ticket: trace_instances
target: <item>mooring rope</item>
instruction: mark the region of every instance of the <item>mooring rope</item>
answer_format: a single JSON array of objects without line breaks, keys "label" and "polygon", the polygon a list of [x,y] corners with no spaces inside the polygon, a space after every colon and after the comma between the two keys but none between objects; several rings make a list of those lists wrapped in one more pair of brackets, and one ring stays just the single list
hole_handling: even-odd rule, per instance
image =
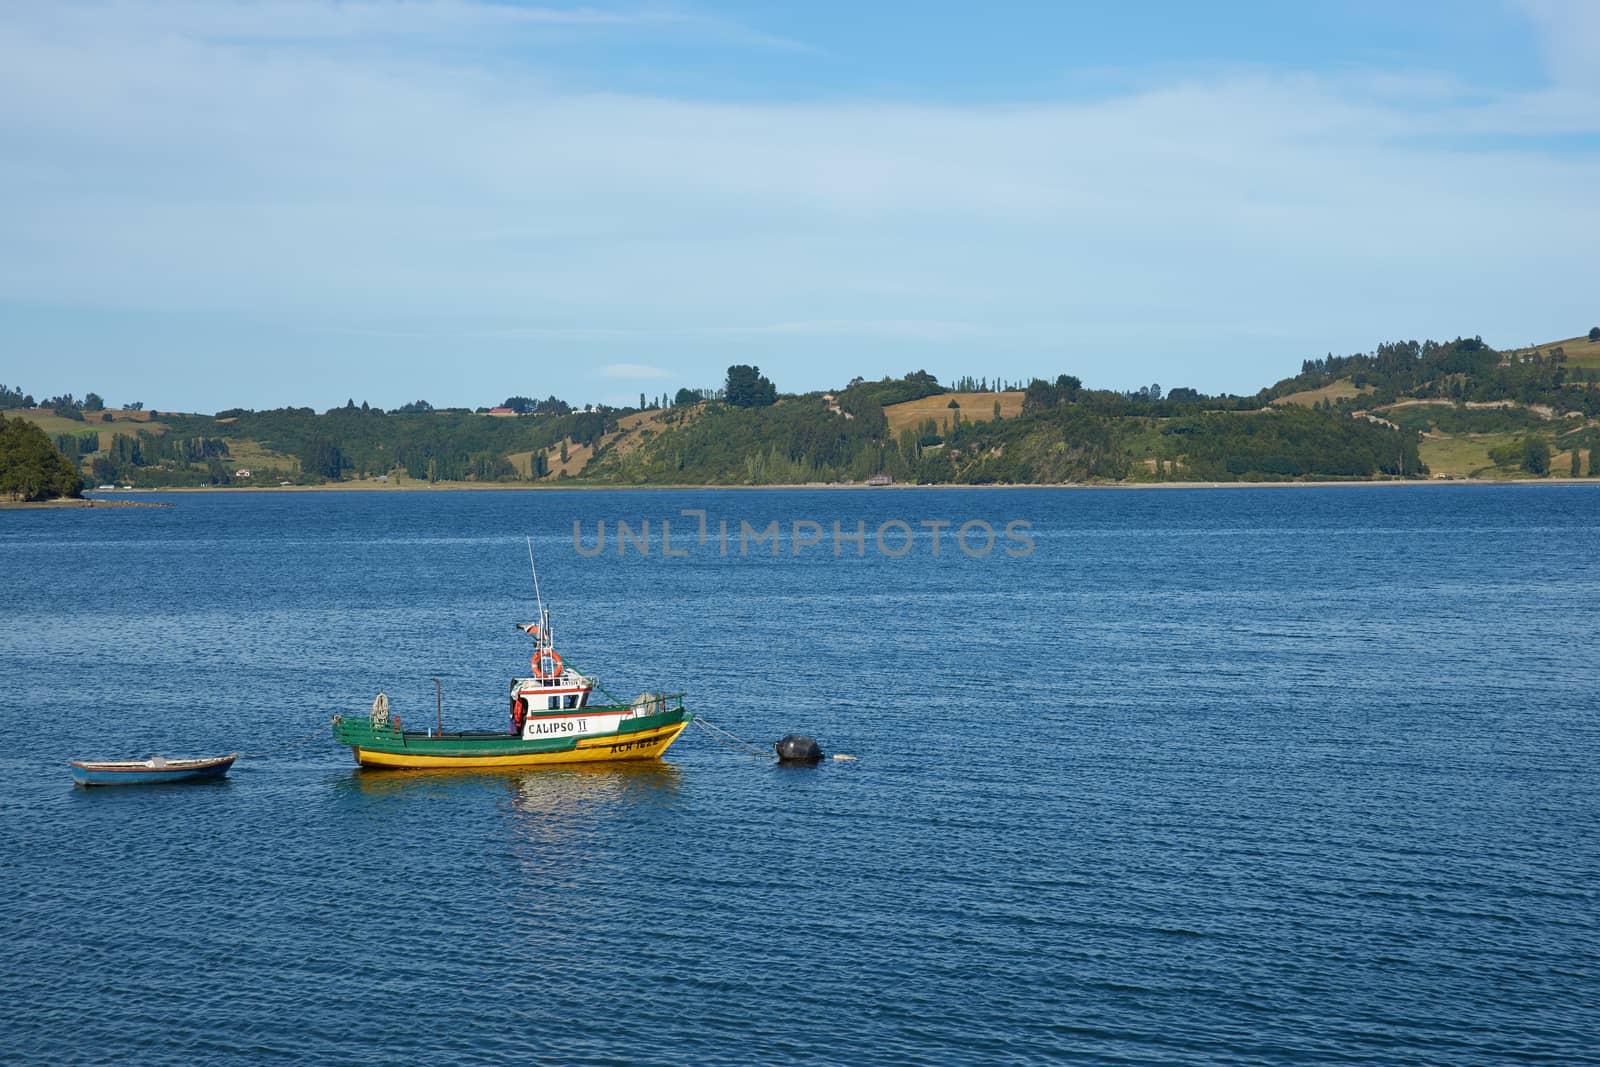
[{"label": "mooring rope", "polygon": [[720,743],[746,754],[768,759],[774,758],[774,754],[756,747],[729,731],[696,715],[692,721],[711,737]]},{"label": "mooring rope", "polygon": [[239,753],[239,758],[258,758],[262,756],[284,752],[296,748],[330,731],[332,727],[325,725],[285,745],[270,749]]}]

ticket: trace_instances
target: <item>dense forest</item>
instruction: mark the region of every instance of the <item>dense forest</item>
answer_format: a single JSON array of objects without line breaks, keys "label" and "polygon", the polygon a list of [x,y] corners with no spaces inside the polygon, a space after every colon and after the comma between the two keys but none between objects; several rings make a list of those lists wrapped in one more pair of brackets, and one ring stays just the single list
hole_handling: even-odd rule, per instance
[{"label": "dense forest", "polygon": [[[1481,438],[1482,464],[1524,475],[1580,474],[1583,455],[1598,442],[1592,419],[1600,413],[1600,340],[1504,353],[1474,337],[1445,342],[1388,341],[1371,352],[1306,360],[1298,374],[1250,396],[1208,395],[1191,388],[1095,390],[1070,373],[1013,384],[964,375],[947,387],[925,369],[872,381],[857,378],[836,391],[785,395],[757,366],[734,365],[719,388],[682,388],[627,408],[577,409],[556,397],[513,396],[492,408],[438,409],[422,399],[389,411],[352,400],[337,408],[230,409],[211,415],[146,412],[137,404],[112,412],[96,394],[54,396],[37,406],[20,388],[0,386],[0,406],[49,413],[58,420],[54,443],[67,472],[81,471],[97,482],[146,487],[305,484],[362,479],[426,482],[516,483],[574,478],[586,483],[748,485],[879,480],[939,484],[1414,478],[1430,473],[1420,445],[1427,438]],[[1567,468],[1553,472],[1551,458],[1564,451]]]},{"label": "dense forest", "polygon": [[[306,407],[260,411],[232,409],[210,416],[160,412],[158,432],[136,422],[56,435],[55,444],[72,462],[86,464],[94,483],[137,486],[194,486],[305,484],[381,475],[423,481],[527,481],[507,457],[520,452],[541,452],[562,443],[592,444],[617,423],[615,412],[595,411],[508,418],[460,410],[435,410],[426,405],[390,412],[353,401],[320,414]],[[529,467],[534,480],[546,474],[541,453]],[[249,442],[250,454],[240,451],[240,442]],[[240,469],[250,470],[248,479],[237,476]]]}]

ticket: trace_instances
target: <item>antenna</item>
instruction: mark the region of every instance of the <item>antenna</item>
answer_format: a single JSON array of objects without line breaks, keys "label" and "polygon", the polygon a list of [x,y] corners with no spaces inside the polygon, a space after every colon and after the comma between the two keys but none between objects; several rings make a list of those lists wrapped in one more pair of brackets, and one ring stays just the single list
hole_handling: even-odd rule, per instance
[{"label": "antenna", "polygon": [[530,570],[535,588],[537,608],[541,625],[544,621],[544,613],[535,564],[531,544],[531,536],[527,536],[526,539]]}]

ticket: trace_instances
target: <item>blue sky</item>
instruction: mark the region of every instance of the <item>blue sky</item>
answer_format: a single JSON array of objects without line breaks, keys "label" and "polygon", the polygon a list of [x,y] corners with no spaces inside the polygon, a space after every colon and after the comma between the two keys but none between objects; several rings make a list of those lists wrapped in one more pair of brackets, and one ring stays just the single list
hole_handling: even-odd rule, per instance
[{"label": "blue sky", "polygon": [[1365,350],[1384,339],[1477,334],[1504,346],[1573,335],[1600,321],[1594,253],[1600,227],[1600,4],[1581,2],[1264,4],[686,4],[104,0],[0,7],[0,383],[206,412],[234,405],[488,404],[515,393],[612,402],[719,381],[730,362],[752,362],[794,392],[915,369],[1013,379],[1072,372],[1096,386],[1253,391],[1321,353]]}]

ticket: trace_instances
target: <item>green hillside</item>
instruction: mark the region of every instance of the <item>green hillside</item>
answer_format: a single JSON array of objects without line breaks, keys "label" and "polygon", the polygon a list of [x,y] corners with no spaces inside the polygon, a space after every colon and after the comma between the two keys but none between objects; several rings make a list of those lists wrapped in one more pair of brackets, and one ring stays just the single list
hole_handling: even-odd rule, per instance
[{"label": "green hillside", "polygon": [[1250,396],[1209,396],[1190,389],[1097,390],[1066,374],[1025,384],[962,379],[948,387],[924,371],[872,381],[858,379],[835,391],[785,396],[754,367],[732,367],[724,390],[682,390],[639,407],[575,411],[559,400],[513,397],[493,410],[436,409],[421,401],[391,412],[353,402],[319,413],[307,408],[226,411],[211,415],[90,409],[62,396],[37,407],[20,390],[0,386],[0,404],[47,431],[68,463],[91,483],[145,487],[422,484],[761,485],[883,480],[929,484],[990,484],[1472,477],[1509,479],[1592,474],[1591,453],[1600,431],[1600,341],[1581,336],[1546,345],[1500,351],[1477,339],[1384,342],[1371,352],[1306,360],[1298,373]]}]

